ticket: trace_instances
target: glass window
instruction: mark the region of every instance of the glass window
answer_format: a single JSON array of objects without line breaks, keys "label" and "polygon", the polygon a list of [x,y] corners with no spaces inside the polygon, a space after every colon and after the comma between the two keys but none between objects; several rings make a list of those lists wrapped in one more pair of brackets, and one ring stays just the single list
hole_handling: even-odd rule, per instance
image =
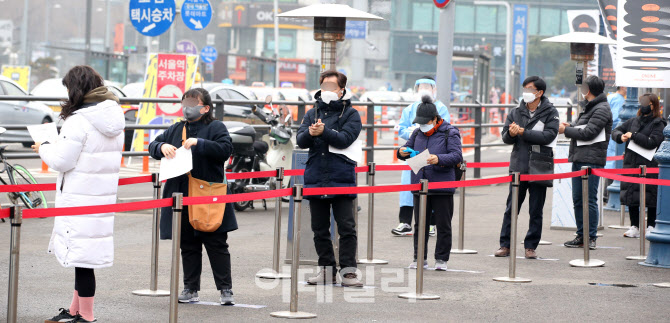
[{"label": "glass window", "polygon": [[433,31],[433,14],[434,4],[431,2],[416,2],[412,4],[412,30],[417,31]]},{"label": "glass window", "polygon": [[457,5],[456,6],[455,28],[456,33],[470,33],[474,32],[474,27],[475,13],[474,6],[461,4],[459,1],[453,4]]},{"label": "glass window", "polygon": [[570,32],[567,14],[567,11],[562,11],[561,15],[560,28],[560,34],[570,33],[568,32]]},{"label": "glass window", "polygon": [[223,89],[215,92],[210,95],[212,99],[218,99],[219,97],[224,99],[227,100],[231,99],[228,94],[228,93],[229,92],[224,89]]},{"label": "glass window", "polygon": [[498,9],[497,16],[497,33],[504,34],[506,34],[507,30],[507,12],[506,14],[507,9],[502,7]]},{"label": "glass window", "polygon": [[476,10],[476,22],[475,31],[478,33],[487,33],[491,34],[496,33],[496,23],[497,7],[491,6],[477,6]]},{"label": "glass window", "polygon": [[530,6],[529,10],[528,23],[528,34],[531,35],[538,35],[539,25],[539,8]]},{"label": "glass window", "polygon": [[542,8],[540,13],[541,17],[541,21],[539,25],[539,35],[559,35],[559,22],[561,18],[561,10],[553,8]]},{"label": "glass window", "polygon": [[26,94],[25,92],[13,84],[8,82],[3,82],[4,88],[5,86],[6,95],[11,96],[25,96]]},{"label": "glass window", "polygon": [[227,89],[226,91],[228,94],[231,100],[241,101],[248,100],[245,96],[236,91],[231,89]]}]

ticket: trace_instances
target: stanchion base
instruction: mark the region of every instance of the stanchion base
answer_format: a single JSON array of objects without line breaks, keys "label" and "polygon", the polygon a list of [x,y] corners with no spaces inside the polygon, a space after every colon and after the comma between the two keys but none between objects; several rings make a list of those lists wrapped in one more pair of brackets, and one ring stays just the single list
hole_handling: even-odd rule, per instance
[{"label": "stanchion base", "polygon": [[376,259],[360,259],[356,262],[359,264],[388,264],[388,261],[384,260]]},{"label": "stanchion base", "polygon": [[552,245],[552,242],[541,240],[539,243],[539,245]]},{"label": "stanchion base", "polygon": [[455,254],[475,254],[479,253],[475,250],[463,249],[451,249],[450,253]]},{"label": "stanchion base", "polygon": [[658,284],[653,284],[653,286],[661,288],[670,288],[670,283],[656,283]]},{"label": "stanchion base", "polygon": [[[603,234],[601,233],[597,233],[596,236],[599,237],[603,237]],[[577,234],[575,233],[572,235],[577,236]]]},{"label": "stanchion base", "polygon": [[304,312],[278,311],[280,312],[273,312],[269,314],[273,317],[281,318],[296,319],[307,319],[316,318],[317,316],[316,314]]},{"label": "stanchion base", "polygon": [[399,298],[407,299],[424,300],[435,300],[440,299],[440,296],[436,295],[428,294],[407,293],[402,294],[398,295]]},{"label": "stanchion base", "polygon": [[159,297],[163,297],[171,295],[170,294],[170,292],[165,290],[152,290],[147,289],[143,290],[138,290],[132,291],[132,294],[139,296]]},{"label": "stanchion base", "polygon": [[588,267],[586,268],[593,267],[599,267],[604,266],[605,262],[600,260],[595,259],[591,259],[588,261],[584,261],[584,259],[577,259],[570,261],[569,264],[574,267]]},{"label": "stanchion base", "polygon": [[502,282],[519,283],[526,283],[533,282],[531,281],[533,280],[519,277],[513,277],[515,278],[509,277],[496,277],[498,278],[493,278],[494,281]]},{"label": "stanchion base", "polygon": [[290,274],[276,273],[272,272],[269,272],[265,273],[260,273],[256,275],[256,277],[266,279],[289,279],[291,278]]},{"label": "stanchion base", "polygon": [[613,229],[623,229],[627,230],[631,227],[629,226],[625,226],[615,225],[612,225],[608,226],[608,228]]},{"label": "stanchion base", "polygon": [[647,257],[645,256],[639,255],[637,256],[629,256],[625,258],[628,260],[646,260]]}]

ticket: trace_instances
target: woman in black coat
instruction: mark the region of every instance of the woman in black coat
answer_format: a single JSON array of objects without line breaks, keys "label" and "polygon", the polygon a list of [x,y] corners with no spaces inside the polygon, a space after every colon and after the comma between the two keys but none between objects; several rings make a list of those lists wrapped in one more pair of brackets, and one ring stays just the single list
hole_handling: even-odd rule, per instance
[{"label": "woman in black coat", "polygon": [[[649,160],[628,148],[631,141],[645,149],[651,149],[656,150],[664,140],[663,131],[667,123],[661,116],[659,100],[654,94],[646,94],[640,97],[640,107],[636,117],[628,120],[613,131],[612,138],[619,144],[625,143],[626,147],[623,164],[624,168],[636,168],[644,164],[649,168],[658,166],[657,160]],[[624,233],[625,237],[635,238],[639,236],[640,194],[640,184],[621,182],[620,200],[622,205],[628,206],[631,223],[631,228]],[[657,199],[657,185],[646,185],[645,196],[647,209],[649,231],[655,227]],[[658,174],[647,174],[646,178],[658,178]]]},{"label": "woman in black coat", "polygon": [[[208,92],[200,87],[186,92],[182,98],[184,121],[174,124],[156,138],[149,146],[150,155],[156,159],[173,158],[177,149],[182,146],[192,152],[193,168],[190,173],[195,178],[210,182],[219,183],[225,182],[224,164],[233,151],[231,138],[224,124],[215,120],[212,114],[212,101]],[[230,254],[228,250],[227,233],[238,228],[232,203],[227,203],[225,209],[222,225],[214,232],[208,233],[195,230],[189,221],[188,207],[183,208],[181,219],[181,252],[184,275],[184,290],[179,297],[179,302],[192,302],[199,301],[200,278],[202,266],[202,244],[206,248],[214,276],[216,287],[221,293],[220,301],[222,305],[234,305],[233,301]],[[188,195],[189,177],[186,174],[166,180],[163,197],[171,197],[173,193],[178,192]],[[172,225],[172,208],[163,208],[161,212],[160,233],[161,239],[171,239]],[[182,133],[186,126],[186,140],[182,143]]]}]

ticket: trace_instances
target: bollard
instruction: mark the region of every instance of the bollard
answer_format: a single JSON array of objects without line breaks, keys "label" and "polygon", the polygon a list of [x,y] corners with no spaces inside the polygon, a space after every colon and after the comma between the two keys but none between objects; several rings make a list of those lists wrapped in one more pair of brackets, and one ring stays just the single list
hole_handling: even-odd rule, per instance
[{"label": "bollard", "polygon": [[[120,167],[122,168],[126,168],[127,166],[124,161],[124,158],[122,154],[121,158]],[[122,150],[122,152],[125,152],[125,145],[124,143]]]},{"label": "bollard", "polygon": [[[157,284],[158,276],[159,241],[160,208],[153,208],[152,227],[152,239],[151,260],[150,289],[136,290],[131,293],[138,296],[147,296],[156,297],[169,296],[171,292],[164,290],[158,290]],[[161,187],[162,183],[160,182],[158,173],[152,173],[152,179],[154,190],[152,199],[157,200],[161,198]]]},{"label": "bollard", "polygon": [[49,168],[47,164],[43,161],[42,162],[41,169],[40,173],[45,174],[51,173],[49,171]]},{"label": "bollard", "polygon": [[[279,273],[280,253],[281,227],[281,219],[282,197],[277,197],[275,201],[275,214],[273,254],[273,271],[268,273],[258,273],[256,277],[267,279],[284,279],[292,277],[287,274]],[[280,189],[284,179],[284,167],[278,167],[277,169],[276,180],[274,189]]]},{"label": "bollard", "polygon": [[19,268],[20,242],[20,232],[22,221],[22,207],[17,205],[10,208],[11,219],[10,220],[11,226],[10,249],[8,296],[7,309],[7,323],[17,323],[17,306],[18,290]]},{"label": "bollard", "polygon": [[653,286],[661,288],[670,288],[670,282],[665,282],[667,283],[661,283],[653,284]]},{"label": "bollard", "polygon": [[[639,255],[635,256],[629,256],[625,258],[628,260],[646,260],[646,220],[646,184],[642,183],[640,185],[639,199],[640,199],[639,225],[640,237],[639,235],[640,247],[640,251]],[[640,168],[641,172],[639,177],[645,178],[647,173],[646,165],[641,165]],[[622,208],[626,207],[622,205]]]},{"label": "bollard", "polygon": [[294,201],[294,212],[293,235],[291,266],[291,286],[290,311],[285,311],[273,312],[269,315],[273,317],[295,319],[300,319],[317,318],[316,314],[298,311],[298,272],[300,259],[300,228],[303,193],[303,184],[295,184],[293,193]]},{"label": "bollard", "polygon": [[[399,131],[396,125],[396,128],[394,132],[394,138],[393,147],[395,147],[397,148],[399,144]],[[394,164],[399,162],[397,155],[397,149],[395,150],[393,150],[393,159],[392,163],[394,163]]]},{"label": "bollard", "polygon": [[584,166],[581,170],[586,170],[586,174],[582,176],[582,204],[583,238],[584,259],[576,259],[569,262],[570,265],[574,267],[598,267],[603,266],[606,262],[595,259],[590,259],[590,251],[589,244],[590,240],[589,231],[589,207],[588,202],[589,200],[588,183],[589,176],[591,172],[589,166]]},{"label": "bollard", "polygon": [[[141,174],[149,174],[149,156],[143,156],[142,170]],[[144,150],[142,151],[148,152],[149,140],[149,132],[148,134],[145,130],[144,133]]]},{"label": "bollard", "polygon": [[428,183],[428,179],[421,179],[421,189],[419,193],[419,197],[420,201],[419,206],[418,232],[415,234],[418,234],[417,257],[416,282],[416,293],[406,293],[398,295],[400,298],[420,300],[435,300],[441,297],[437,295],[425,294],[423,292],[424,257],[426,245],[425,239],[427,220],[426,222],[427,205]]},{"label": "bollard", "polygon": [[512,193],[512,205],[510,244],[509,269],[509,273],[508,277],[501,277],[493,278],[493,281],[519,283],[526,283],[531,282],[531,279],[516,277],[516,266],[517,234],[518,212],[519,207],[518,204],[520,180],[520,172],[513,172]]},{"label": "bollard", "polygon": [[[388,264],[387,260],[374,259],[373,254],[374,221],[374,193],[368,193],[368,225],[367,248],[367,258],[358,260],[358,264]],[[368,165],[368,186],[375,186],[375,177],[376,171],[374,162],[370,162]]]},{"label": "bollard", "polygon": [[[461,187],[459,194],[460,201],[459,208],[459,232],[458,249],[452,249],[450,252],[454,254],[477,254],[477,251],[475,250],[464,249],[464,222],[465,200],[465,187]],[[465,160],[461,164],[461,169],[463,172],[462,176],[461,181],[466,181],[466,176],[467,166]]]},{"label": "bollard", "polygon": [[170,299],[169,322],[172,323],[177,323],[178,319],[178,299],[179,291],[180,251],[181,227],[181,222],[183,203],[183,193],[173,193],[173,206],[172,229],[172,255],[171,270],[170,293]]}]

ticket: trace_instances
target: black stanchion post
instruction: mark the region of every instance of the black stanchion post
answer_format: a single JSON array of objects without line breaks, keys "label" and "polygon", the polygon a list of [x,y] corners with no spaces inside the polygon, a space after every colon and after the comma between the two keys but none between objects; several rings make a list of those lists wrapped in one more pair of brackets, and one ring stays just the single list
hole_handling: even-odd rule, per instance
[{"label": "black stanchion post", "polygon": [[[640,188],[639,197],[640,201],[639,224],[639,230],[640,232],[639,237],[640,247],[640,251],[639,255],[626,257],[626,259],[631,260],[646,260],[646,195],[646,183],[640,183]],[[640,176],[641,178],[645,178],[647,173],[646,165],[641,165],[640,168],[641,171]]]},{"label": "black stanchion post", "polygon": [[8,285],[7,321],[9,323],[17,323],[17,318],[18,285],[19,275],[20,232],[22,221],[22,210],[21,206],[15,206],[10,208],[10,222],[11,226],[10,249],[9,274]]},{"label": "black stanchion post", "polygon": [[[143,296],[151,296],[155,297],[164,296],[169,296],[171,292],[164,290],[158,290],[157,284],[158,276],[159,241],[160,208],[153,208],[152,227],[152,240],[151,259],[150,288],[143,290],[136,290],[132,292],[134,295]],[[159,173],[153,173],[152,175],[153,189],[154,187],[153,195],[153,199],[157,200],[161,198],[161,192],[162,184],[159,178]]]},{"label": "black stanchion post", "polygon": [[[290,278],[291,276],[279,272],[280,256],[281,227],[282,197],[277,197],[275,200],[275,215],[274,232],[273,255],[273,271],[269,273],[260,273],[255,276],[260,278],[271,279],[281,279]],[[278,167],[277,169],[276,180],[274,189],[281,189],[284,178],[284,167]]]},{"label": "black stanchion post", "polygon": [[293,193],[294,201],[294,212],[293,235],[291,266],[291,273],[290,310],[286,311],[272,312],[270,315],[274,317],[294,319],[300,319],[317,318],[316,314],[298,311],[298,272],[300,260],[300,228],[303,193],[303,184],[295,184]]},{"label": "black stanchion post", "polygon": [[509,264],[509,272],[508,277],[498,277],[493,279],[493,281],[519,283],[527,283],[532,281],[526,278],[516,277],[516,265],[517,235],[518,213],[519,207],[518,202],[519,198],[520,172],[513,173],[512,192],[512,202],[511,209],[512,207],[511,222],[510,247]]},{"label": "black stanchion post", "polygon": [[183,193],[173,193],[173,206],[172,229],[172,255],[171,270],[170,293],[170,299],[169,322],[174,323],[178,322],[178,310],[179,280],[180,250],[181,228],[181,221],[183,205]]},{"label": "black stanchion post", "polygon": [[590,259],[590,250],[589,246],[590,242],[589,229],[589,199],[588,180],[591,173],[591,167],[585,166],[581,169],[586,171],[586,175],[582,175],[582,210],[583,232],[583,239],[584,259],[577,259],[570,261],[570,265],[574,267],[599,267],[605,265],[604,261],[594,259]]},{"label": "black stanchion post", "polygon": [[[367,259],[360,259],[357,263],[364,264],[388,264],[387,260],[374,259],[373,255],[374,221],[374,193],[368,193],[368,225],[367,248]],[[368,162],[368,180],[369,186],[375,186],[375,177],[376,171],[374,162]]]},{"label": "black stanchion post", "polygon": [[417,259],[416,280],[416,291],[399,295],[400,298],[422,300],[433,300],[441,298],[437,295],[427,294],[423,293],[424,256],[426,245],[425,239],[427,222],[426,219],[427,207],[428,181],[427,179],[421,179],[421,189],[419,193],[419,216],[418,231],[416,234],[418,235],[417,254],[416,261]]},{"label": "black stanchion post", "polygon": [[[224,109],[225,103],[223,98],[218,94],[216,94],[214,99],[217,100],[214,107],[214,115],[215,119],[222,121],[224,120]],[[217,102],[220,100],[222,102]]]},{"label": "black stanchion post", "polygon": [[[481,155],[482,133],[483,129],[482,128],[482,109],[483,109],[480,103],[477,101],[478,106],[474,108],[475,110],[474,116],[475,118],[475,126],[474,130],[475,136],[475,149],[474,158],[475,162],[481,162]],[[474,168],[474,178],[481,178],[481,168]]]},{"label": "black stanchion post", "polygon": [[374,104],[369,98],[368,100],[369,102],[367,106],[366,123],[369,127],[367,130],[366,141],[367,139],[367,146],[370,150],[366,151],[367,162],[374,162]]},{"label": "black stanchion post", "polygon": [[[459,208],[459,232],[458,249],[452,249],[450,252],[454,254],[477,254],[477,251],[475,250],[464,249],[464,223],[465,215],[464,217],[465,205],[465,187],[461,187],[459,190],[459,197],[460,201]],[[462,176],[460,180],[465,182],[466,178],[467,166],[465,160],[461,164]]]}]

